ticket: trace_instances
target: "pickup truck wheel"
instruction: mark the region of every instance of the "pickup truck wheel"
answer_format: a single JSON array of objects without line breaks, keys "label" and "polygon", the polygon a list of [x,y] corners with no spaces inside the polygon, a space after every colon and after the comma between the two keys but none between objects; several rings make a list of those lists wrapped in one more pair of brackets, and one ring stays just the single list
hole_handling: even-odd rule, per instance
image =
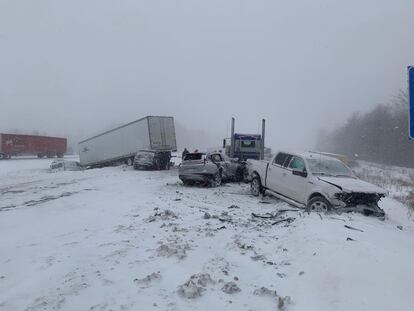
[{"label": "pickup truck wheel", "polygon": [[263,192],[263,188],[261,182],[260,177],[256,176],[254,176],[251,182],[251,191],[252,195],[257,196],[258,196]]},{"label": "pickup truck wheel", "polygon": [[316,196],[314,197],[308,201],[307,208],[306,210],[309,212],[326,212],[330,210],[331,210],[331,205],[324,197],[320,196]]}]

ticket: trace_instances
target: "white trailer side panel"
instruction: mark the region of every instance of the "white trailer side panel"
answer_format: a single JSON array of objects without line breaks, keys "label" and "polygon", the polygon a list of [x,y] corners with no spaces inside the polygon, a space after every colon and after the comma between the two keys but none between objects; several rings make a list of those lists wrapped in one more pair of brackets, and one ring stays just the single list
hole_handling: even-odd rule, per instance
[{"label": "white trailer side panel", "polygon": [[157,117],[150,116],[148,119],[149,133],[150,141],[150,145],[152,150],[170,150],[175,151],[177,150],[176,141],[174,121],[173,117],[161,117],[157,116]]},{"label": "white trailer side panel", "polygon": [[148,129],[148,118],[144,118],[139,120],[88,139],[79,143],[80,162],[82,166],[89,166],[129,157],[134,155],[138,150],[150,148],[149,134]]}]

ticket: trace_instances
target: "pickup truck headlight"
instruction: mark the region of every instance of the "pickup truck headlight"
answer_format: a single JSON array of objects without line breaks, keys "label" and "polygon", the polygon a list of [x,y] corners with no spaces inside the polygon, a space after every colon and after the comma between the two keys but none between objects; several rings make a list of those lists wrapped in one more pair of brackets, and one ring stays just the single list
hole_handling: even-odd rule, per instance
[{"label": "pickup truck headlight", "polygon": [[334,198],[338,199],[339,200],[344,200],[346,196],[346,194],[341,192],[342,193],[336,193],[334,194]]}]

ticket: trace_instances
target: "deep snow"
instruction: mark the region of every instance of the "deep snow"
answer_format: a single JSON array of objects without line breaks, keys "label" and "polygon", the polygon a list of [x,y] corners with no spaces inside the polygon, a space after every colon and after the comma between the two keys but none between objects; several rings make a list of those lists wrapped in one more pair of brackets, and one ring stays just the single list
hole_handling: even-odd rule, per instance
[{"label": "deep snow", "polygon": [[[75,172],[49,172],[50,160],[20,159],[0,162],[0,310],[277,310],[279,303],[289,310],[413,310],[414,254],[414,223],[405,206],[389,198],[380,203],[389,217],[384,221],[355,214],[331,215],[307,214],[300,210],[285,212],[282,217],[294,217],[294,222],[271,225],[274,220],[252,217],[251,212],[262,214],[292,207],[271,197],[261,199],[250,196],[248,184],[228,184],[218,188],[184,187],[178,180],[176,171],[149,172],[135,171],[128,167],[115,167]],[[344,224],[364,231],[349,230]]]}]

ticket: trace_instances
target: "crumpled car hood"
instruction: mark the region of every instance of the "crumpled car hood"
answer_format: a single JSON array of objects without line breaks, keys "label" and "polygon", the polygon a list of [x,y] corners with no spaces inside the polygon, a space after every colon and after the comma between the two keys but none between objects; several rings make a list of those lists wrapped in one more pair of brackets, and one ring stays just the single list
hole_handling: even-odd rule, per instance
[{"label": "crumpled car hood", "polygon": [[341,187],[343,191],[348,192],[370,193],[387,194],[387,192],[381,188],[372,184],[359,179],[350,178],[344,177],[318,177],[319,180]]}]

